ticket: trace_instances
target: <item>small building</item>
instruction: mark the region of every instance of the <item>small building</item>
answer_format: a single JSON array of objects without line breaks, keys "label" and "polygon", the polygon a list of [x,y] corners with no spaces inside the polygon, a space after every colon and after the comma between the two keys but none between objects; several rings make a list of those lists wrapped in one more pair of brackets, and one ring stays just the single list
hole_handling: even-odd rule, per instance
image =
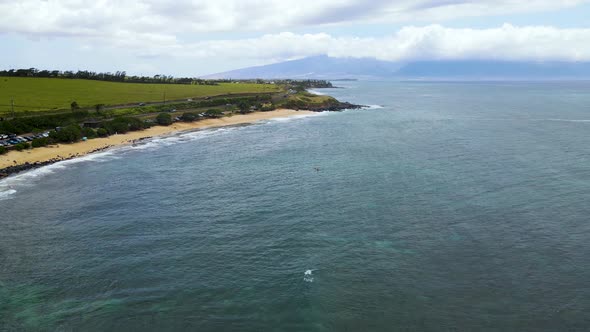
[{"label": "small building", "polygon": [[96,128],[100,127],[101,121],[92,119],[94,120],[88,120],[83,123],[83,127],[86,128]]}]

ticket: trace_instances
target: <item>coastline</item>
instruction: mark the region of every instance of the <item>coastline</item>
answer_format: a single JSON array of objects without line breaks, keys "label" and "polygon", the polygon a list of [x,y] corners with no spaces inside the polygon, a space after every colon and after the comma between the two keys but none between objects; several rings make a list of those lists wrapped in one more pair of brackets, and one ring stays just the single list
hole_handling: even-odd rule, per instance
[{"label": "coastline", "polygon": [[155,126],[145,130],[132,132],[68,144],[60,144],[23,151],[12,151],[0,157],[0,178],[11,174],[61,161],[83,156],[115,147],[133,144],[134,142],[158,136],[167,135],[185,131],[251,123],[262,120],[309,114],[314,114],[310,111],[299,111],[287,109],[281,109],[267,112],[258,112],[242,115],[236,115],[215,119],[208,119],[190,123],[176,122],[169,126]]}]

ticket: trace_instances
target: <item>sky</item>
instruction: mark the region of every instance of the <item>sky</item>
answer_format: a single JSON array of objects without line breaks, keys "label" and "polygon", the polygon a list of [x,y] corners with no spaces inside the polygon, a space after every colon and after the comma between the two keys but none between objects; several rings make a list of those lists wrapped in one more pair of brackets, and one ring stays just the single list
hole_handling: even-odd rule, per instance
[{"label": "sky", "polygon": [[291,0],[136,0],[0,0],[0,69],[30,68],[66,70],[121,71],[136,75],[161,74],[190,77],[318,55],[337,57],[366,57],[399,62],[422,60],[460,60],[559,61],[590,61],[590,0]]}]

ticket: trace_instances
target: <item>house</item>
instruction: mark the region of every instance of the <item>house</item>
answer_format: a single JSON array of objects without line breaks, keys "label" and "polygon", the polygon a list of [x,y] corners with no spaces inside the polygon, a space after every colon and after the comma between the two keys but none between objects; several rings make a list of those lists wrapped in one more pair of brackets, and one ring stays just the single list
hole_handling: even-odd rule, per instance
[{"label": "house", "polygon": [[86,128],[99,128],[101,123],[101,121],[92,119],[90,120],[88,120],[83,123],[83,127]]}]

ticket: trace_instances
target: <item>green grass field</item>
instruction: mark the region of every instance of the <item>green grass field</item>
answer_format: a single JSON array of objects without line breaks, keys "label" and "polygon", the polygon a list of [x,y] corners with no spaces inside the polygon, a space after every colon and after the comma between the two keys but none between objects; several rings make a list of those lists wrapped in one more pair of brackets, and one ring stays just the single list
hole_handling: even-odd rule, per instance
[{"label": "green grass field", "polygon": [[279,91],[280,87],[273,85],[238,83],[224,83],[216,86],[194,85],[122,83],[86,80],[43,78],[0,77],[0,114],[9,114],[11,107],[11,99],[14,98],[15,111],[19,112],[26,111],[40,111],[64,109],[69,109],[72,102],[76,101],[80,107],[92,107],[97,104],[115,105],[144,102],[154,102],[163,101],[165,93],[167,100],[175,100],[187,98],[195,98],[225,94],[272,92]]}]

